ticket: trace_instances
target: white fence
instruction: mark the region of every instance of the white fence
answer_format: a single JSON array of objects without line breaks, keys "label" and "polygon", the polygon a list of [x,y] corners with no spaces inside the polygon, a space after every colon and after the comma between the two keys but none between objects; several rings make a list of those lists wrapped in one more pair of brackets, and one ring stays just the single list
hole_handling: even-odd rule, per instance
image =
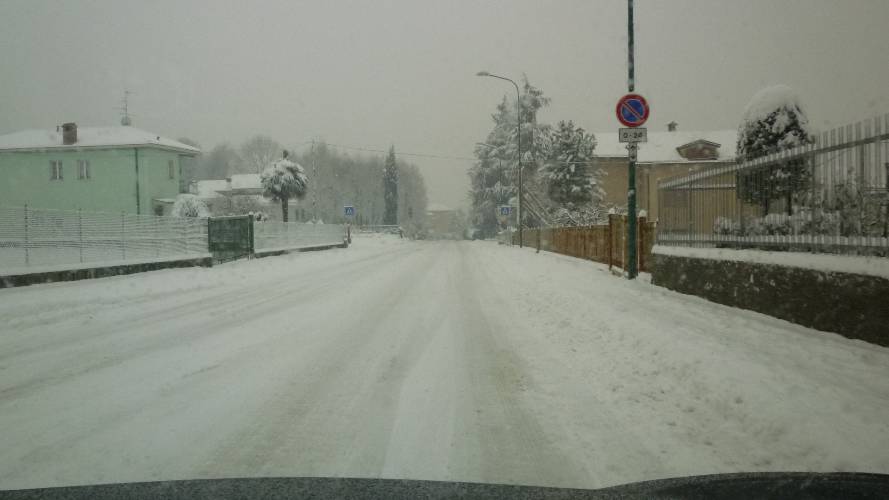
[{"label": "white fence", "polygon": [[342,245],[346,237],[344,226],[331,224],[294,223],[288,222],[267,221],[263,222],[254,222],[254,251],[265,251],[304,248],[319,246]]},{"label": "white fence", "polygon": [[73,268],[82,265],[109,265],[121,263],[145,262],[207,256],[207,219],[167,217],[143,215],[102,213],[31,208],[27,206],[16,207],[0,207],[0,273],[31,272],[42,270]]}]

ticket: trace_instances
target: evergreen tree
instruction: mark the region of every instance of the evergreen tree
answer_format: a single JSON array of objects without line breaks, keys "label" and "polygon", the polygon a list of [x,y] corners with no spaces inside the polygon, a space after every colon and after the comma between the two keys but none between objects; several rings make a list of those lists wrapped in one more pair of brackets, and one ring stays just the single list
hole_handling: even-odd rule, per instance
[{"label": "evergreen tree", "polygon": [[549,156],[540,171],[550,200],[556,204],[568,209],[599,200],[602,194],[593,170],[593,152],[596,139],[581,128],[574,125],[572,121],[560,121],[552,135]]},{"label": "evergreen tree", "polygon": [[[496,108],[496,113],[492,115],[494,126],[484,142],[485,146],[478,146],[475,151],[477,162],[469,169],[470,181],[471,221],[484,237],[494,236],[499,228],[497,213],[499,205],[516,205],[518,192],[517,116],[514,101],[505,96]],[[537,112],[551,102],[541,90],[531,85],[525,77],[520,101],[521,131],[521,147],[525,190],[537,190],[537,172],[548,151],[550,126],[537,123]]]},{"label": "evergreen tree", "polygon": [[396,162],[394,146],[391,146],[385,162],[383,173],[384,199],[384,219],[383,223],[386,225],[398,225],[398,168]]},{"label": "evergreen tree", "polygon": [[[811,143],[813,139],[807,118],[793,90],[783,84],[761,90],[756,94],[746,108],[739,130],[736,157],[739,163]],[[811,181],[811,171],[805,159],[794,159],[781,164],[771,165],[752,171],[747,171],[738,174],[738,196],[746,202],[763,206],[764,213],[768,213],[771,201],[777,199],[785,199],[785,209],[788,215],[792,214],[794,193],[801,193]]]}]

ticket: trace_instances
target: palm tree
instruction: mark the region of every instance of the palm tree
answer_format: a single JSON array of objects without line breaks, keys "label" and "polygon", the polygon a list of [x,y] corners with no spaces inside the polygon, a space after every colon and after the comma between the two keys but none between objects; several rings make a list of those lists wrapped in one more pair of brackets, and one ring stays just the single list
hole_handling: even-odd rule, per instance
[{"label": "palm tree", "polygon": [[283,150],[283,158],[275,161],[261,172],[261,183],[264,189],[264,196],[281,202],[282,214],[282,220],[288,223],[288,203],[291,198],[302,199],[307,191],[308,181],[303,168],[298,164],[287,159],[289,151]]}]

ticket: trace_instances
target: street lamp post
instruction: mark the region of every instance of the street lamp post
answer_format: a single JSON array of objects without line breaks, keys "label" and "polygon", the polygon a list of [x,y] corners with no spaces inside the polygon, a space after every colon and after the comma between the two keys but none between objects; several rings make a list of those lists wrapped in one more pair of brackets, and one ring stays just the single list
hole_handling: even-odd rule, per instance
[{"label": "street lamp post", "polygon": [[484,71],[479,71],[476,76],[496,78],[507,81],[513,84],[515,88],[517,96],[516,104],[517,114],[517,149],[518,185],[518,198],[517,217],[520,247],[523,247],[522,211],[523,203],[523,175],[521,149],[521,128],[520,92],[517,83],[511,79]]}]

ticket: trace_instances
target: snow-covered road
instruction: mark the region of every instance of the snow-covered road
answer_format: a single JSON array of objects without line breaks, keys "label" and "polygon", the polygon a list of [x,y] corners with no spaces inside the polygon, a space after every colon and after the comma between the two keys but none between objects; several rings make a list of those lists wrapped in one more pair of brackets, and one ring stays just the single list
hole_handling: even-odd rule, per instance
[{"label": "snow-covered road", "polygon": [[737,471],[793,470],[889,472],[889,350],[615,277],[599,264],[483,242],[408,242],[389,237],[358,237],[352,248],[231,263],[209,269],[168,270],[132,276],[0,290],[0,489],[124,481],[247,476],[355,476],[495,482],[578,487],[597,487],[671,476]]}]

